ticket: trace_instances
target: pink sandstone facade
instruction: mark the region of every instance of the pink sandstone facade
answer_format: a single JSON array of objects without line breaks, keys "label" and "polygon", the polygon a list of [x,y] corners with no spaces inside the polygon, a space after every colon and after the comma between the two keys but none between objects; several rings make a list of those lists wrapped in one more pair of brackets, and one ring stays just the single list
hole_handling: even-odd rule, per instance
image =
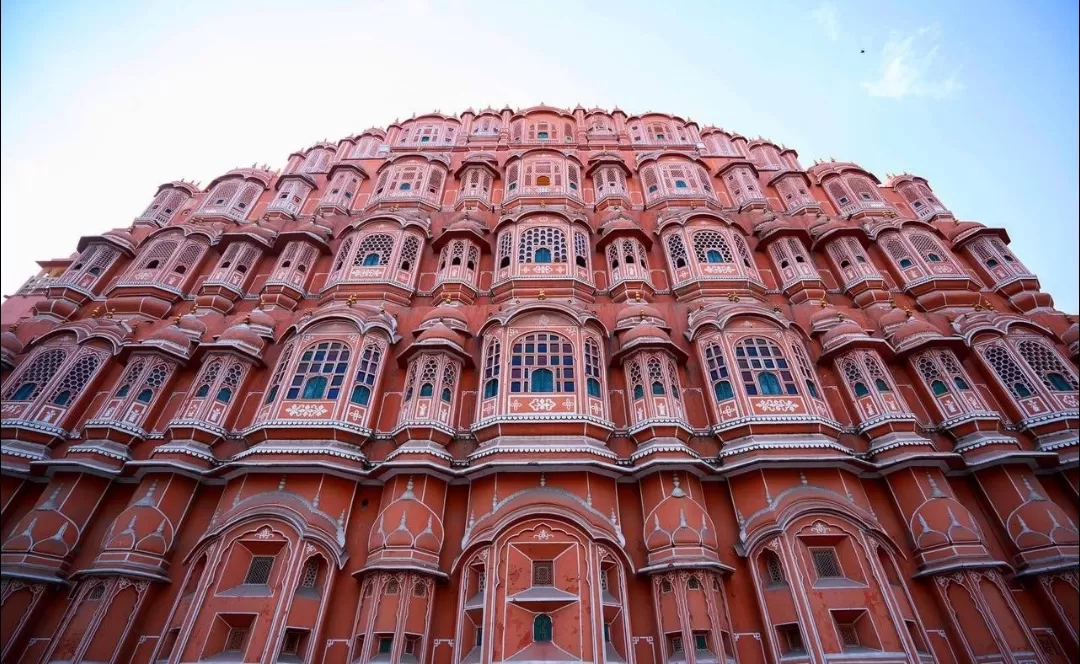
[{"label": "pink sandstone facade", "polygon": [[51,262],[2,307],[2,658],[4,662],[278,662],[467,664],[494,662],[1055,664],[1078,660],[1078,324],[1060,311],[1009,247],[1005,231],[957,219],[920,176],[876,177],[853,163],[828,161],[804,168],[789,148],[663,114],[538,107],[422,116],[295,152],[281,171],[238,167],[201,188],[185,181],[165,183],[131,225],[81,239],[72,257]]}]

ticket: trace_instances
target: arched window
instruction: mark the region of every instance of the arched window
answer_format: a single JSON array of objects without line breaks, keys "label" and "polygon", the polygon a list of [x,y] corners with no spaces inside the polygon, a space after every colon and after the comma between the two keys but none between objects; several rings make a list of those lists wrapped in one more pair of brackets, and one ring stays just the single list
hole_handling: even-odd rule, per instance
[{"label": "arched window", "polygon": [[360,266],[378,266],[388,264],[394,247],[394,237],[387,234],[371,234],[362,239],[356,253],[353,265]]},{"label": "arched window", "polygon": [[1020,367],[1015,361],[1003,343],[999,342],[987,346],[982,350],[982,354],[988,364],[1012,395],[1017,398],[1027,398],[1035,394],[1035,389]]},{"label": "arched window", "polygon": [[1020,355],[1027,364],[1040,379],[1047,389],[1054,391],[1078,391],[1078,383],[1073,373],[1067,368],[1054,351],[1041,341],[1031,340],[1023,340],[1016,345]]},{"label": "arched window", "polygon": [[733,388],[723,352],[718,344],[710,344],[705,349],[705,357],[710,380],[715,398],[720,402],[734,398]]},{"label": "arched window", "polygon": [[39,352],[11,382],[3,397],[4,401],[32,401],[38,397],[47,384],[58,372],[68,355],[68,351],[60,348],[53,348]]},{"label": "arched window", "polygon": [[565,233],[561,229],[550,227],[531,227],[522,232],[519,242],[518,255],[518,264],[535,263],[567,263],[567,250]]},{"label": "arched window", "polygon": [[591,338],[586,338],[584,345],[584,353],[587,394],[592,397],[599,398],[602,396],[601,378],[601,366],[599,348],[595,340]]},{"label": "arched window", "polygon": [[272,403],[275,399],[279,391],[280,386],[285,376],[285,372],[289,367],[295,346],[295,342],[290,342],[284,349],[278,362],[278,365],[269,384],[263,404],[266,405]]},{"label": "arched window", "polygon": [[512,393],[533,392],[562,392],[571,393],[575,392],[573,345],[561,336],[553,333],[531,333],[517,339],[512,346],[510,373],[510,387]]},{"label": "arched window", "polygon": [[365,406],[369,404],[377,375],[382,349],[375,342],[367,342],[361,354],[350,399],[352,403]]},{"label": "arched window", "polygon": [[53,390],[49,400],[51,404],[58,406],[66,406],[76,399],[94,376],[102,361],[101,357],[95,354],[83,354],[68,368],[63,377]]},{"label": "arched window", "polygon": [[768,551],[763,554],[768,585],[772,586],[785,584],[785,579],[781,563],[779,557],[771,551]]},{"label": "arched window", "polygon": [[533,625],[533,641],[537,643],[544,643],[552,641],[552,621],[551,617],[545,614],[539,614],[534,618]]},{"label": "arched window", "polygon": [[726,240],[720,232],[711,230],[703,230],[693,233],[692,238],[695,255],[699,263],[725,263],[734,261],[734,256]]},{"label": "arched window", "polygon": [[286,396],[290,400],[299,399],[321,399],[334,400],[339,397],[350,359],[350,350],[344,342],[324,341],[313,345],[303,352],[297,365]]},{"label": "arched window", "polygon": [[687,267],[687,253],[681,237],[677,234],[673,234],[668,236],[666,244],[671,262],[677,268],[683,268]]},{"label": "arched window", "polygon": [[735,345],[736,362],[747,396],[768,395],[798,395],[798,390],[788,363],[777,344],[767,339],[759,337],[745,338]]},{"label": "arched window", "polygon": [[499,340],[493,338],[489,340],[486,348],[483,375],[484,384],[483,387],[483,399],[493,398],[498,395],[499,387],[499,379],[501,364],[501,346]]}]

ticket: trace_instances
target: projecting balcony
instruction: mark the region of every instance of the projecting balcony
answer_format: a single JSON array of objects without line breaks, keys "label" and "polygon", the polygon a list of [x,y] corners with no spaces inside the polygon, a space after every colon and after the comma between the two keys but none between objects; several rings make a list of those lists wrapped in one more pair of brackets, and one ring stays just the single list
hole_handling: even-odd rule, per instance
[{"label": "projecting balcony", "polygon": [[635,148],[644,147],[696,147],[697,143],[689,138],[682,138],[675,136],[659,136],[632,138],[632,143]]},{"label": "projecting balcony", "polygon": [[572,184],[567,187],[557,186],[525,185],[513,185],[514,189],[509,189],[505,192],[502,204],[504,208],[515,206],[532,204],[559,205],[570,205],[579,206],[583,205],[583,199],[576,185]]},{"label": "projecting balcony", "polygon": [[524,606],[530,611],[541,613],[547,613],[555,611],[579,600],[578,596],[551,586],[534,586],[526,590],[507,597],[509,602]]},{"label": "projecting balcony", "polygon": [[373,195],[367,205],[368,209],[375,207],[394,207],[401,204],[408,205],[418,205],[435,210],[439,208],[441,201],[441,193],[414,189],[406,190],[396,189]]},{"label": "projecting balcony", "polygon": [[859,200],[851,201],[843,197],[839,202],[840,204],[840,213],[843,215],[857,215],[861,213],[865,213],[891,211],[895,212],[894,208],[884,201],[872,200]]}]

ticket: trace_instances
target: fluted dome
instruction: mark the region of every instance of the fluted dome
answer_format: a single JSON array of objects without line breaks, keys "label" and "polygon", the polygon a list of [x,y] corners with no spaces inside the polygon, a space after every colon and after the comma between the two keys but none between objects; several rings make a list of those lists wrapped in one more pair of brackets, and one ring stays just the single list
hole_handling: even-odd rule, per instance
[{"label": "fluted dome", "polygon": [[660,328],[649,324],[641,324],[632,328],[622,336],[623,345],[625,346],[634,341],[643,339],[669,342],[670,338],[667,332]]},{"label": "fluted dome", "polygon": [[668,325],[659,311],[648,303],[643,300],[637,300],[620,311],[616,317],[616,329],[620,329],[636,327],[643,323],[647,323],[659,327],[667,328]]},{"label": "fluted dome", "polygon": [[0,335],[0,360],[7,369],[13,367],[15,358],[23,351],[24,345],[15,334],[13,326],[4,330]]},{"label": "fluted dome", "polygon": [[828,347],[835,344],[841,340],[852,335],[865,337],[868,336],[864,329],[852,319],[846,318],[830,329],[822,336],[822,345]]},{"label": "fluted dome", "polygon": [[418,327],[418,330],[426,330],[439,324],[454,330],[459,330],[468,333],[468,321],[463,307],[454,305],[447,302],[443,302],[428,313]]},{"label": "fluted dome", "polygon": [[265,340],[246,322],[242,321],[231,326],[224,331],[216,340],[220,343],[225,343],[239,346],[255,355],[260,355],[266,344]]},{"label": "fluted dome", "polygon": [[907,319],[907,312],[903,309],[894,305],[893,308],[882,315],[878,322],[883,329],[888,333],[893,328],[904,323]]}]

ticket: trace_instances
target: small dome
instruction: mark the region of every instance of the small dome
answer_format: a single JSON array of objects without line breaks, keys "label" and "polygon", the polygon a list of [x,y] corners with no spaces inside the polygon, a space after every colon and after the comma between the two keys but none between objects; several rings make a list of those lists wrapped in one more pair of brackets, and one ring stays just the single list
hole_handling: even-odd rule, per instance
[{"label": "small dome", "polygon": [[894,305],[892,309],[882,315],[878,322],[886,332],[898,325],[903,324],[907,319],[907,312],[903,309]]},{"label": "small dome", "polygon": [[134,235],[129,229],[114,229],[104,233],[103,236],[112,238],[127,246],[135,246],[136,242]]},{"label": "small dome", "polygon": [[164,326],[152,333],[145,341],[157,344],[163,344],[173,346],[179,349],[188,350],[192,342],[199,337],[190,332],[180,327],[180,323],[178,322],[171,325]]},{"label": "small dome", "polygon": [[959,221],[954,223],[937,224],[935,225],[950,241],[954,241],[959,237],[966,236],[978,230],[988,228],[980,223],[972,221]]},{"label": "small dome", "polygon": [[1065,344],[1070,346],[1080,341],[1080,324],[1074,322],[1061,336],[1062,340]]},{"label": "small dome", "polygon": [[253,351],[258,354],[264,349],[266,342],[248,323],[246,318],[245,321],[240,322],[233,325],[228,328],[218,337],[217,341],[245,347]]},{"label": "small dome", "polygon": [[625,346],[634,341],[641,340],[652,340],[664,342],[670,342],[670,337],[666,331],[660,328],[650,324],[641,324],[632,328],[622,336],[622,344]]},{"label": "small dome", "polygon": [[616,316],[616,328],[623,328],[637,326],[643,322],[647,321],[658,326],[668,327],[663,317],[659,311],[648,303],[643,300],[635,300],[633,304],[622,309]]},{"label": "small dome", "polygon": [[176,326],[186,333],[200,338],[207,328],[205,323],[196,315],[196,311],[194,310],[179,317],[177,321]]},{"label": "small dome", "polygon": [[0,334],[0,348],[2,348],[5,355],[10,353],[13,356],[17,355],[23,351],[24,345],[18,338],[14,330],[14,326],[8,328]]},{"label": "small dome", "polygon": [[420,326],[421,330],[441,324],[454,330],[468,331],[468,321],[463,307],[454,305],[447,301],[445,301],[431,310],[424,318]]},{"label": "small dome", "polygon": [[446,232],[470,232],[478,235],[482,235],[487,232],[487,228],[480,222],[466,215],[462,216],[452,221],[446,228]]},{"label": "small dome", "polygon": [[827,331],[822,338],[822,346],[827,349],[851,336],[855,336],[868,337],[866,331],[852,319],[844,319]]},{"label": "small dome", "polygon": [[819,310],[812,314],[810,320],[811,328],[815,330],[822,329],[827,329],[832,327],[842,320],[842,316],[838,310],[830,306],[826,302],[824,306],[820,306]]},{"label": "small dome", "polygon": [[417,338],[417,343],[424,344],[440,341],[444,341],[449,342],[458,347],[463,347],[466,341],[461,334],[447,326],[442,320],[438,320],[432,325],[423,331]]},{"label": "small dome", "polygon": [[640,227],[630,219],[621,213],[615,213],[599,227],[599,234],[605,235],[617,230],[634,231],[641,231]]},{"label": "small dome", "polygon": [[893,331],[890,335],[893,342],[896,346],[904,345],[905,341],[912,341],[920,337],[934,336],[937,337],[942,336],[940,331],[933,325],[927,321],[912,315],[907,320]]},{"label": "small dome", "polygon": [[248,324],[255,328],[266,328],[272,332],[275,329],[276,323],[275,319],[266,311],[260,308],[256,308],[248,314]]}]

